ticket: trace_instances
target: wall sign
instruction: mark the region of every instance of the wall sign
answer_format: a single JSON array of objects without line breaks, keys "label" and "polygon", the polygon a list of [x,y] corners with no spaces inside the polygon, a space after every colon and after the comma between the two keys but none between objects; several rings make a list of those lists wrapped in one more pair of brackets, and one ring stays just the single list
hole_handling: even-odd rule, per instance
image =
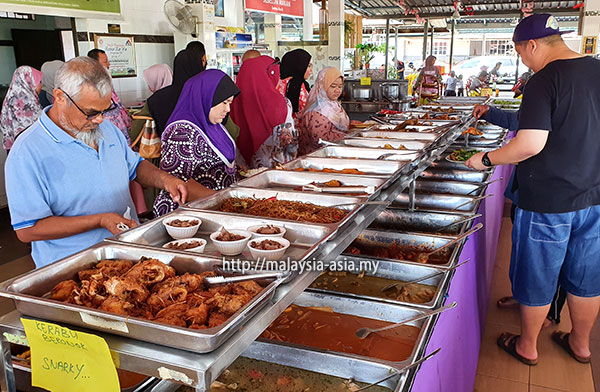
[{"label": "wall sign", "polygon": [[245,5],[245,9],[250,10],[259,11],[300,17],[304,17],[304,8],[302,0],[246,0]]},{"label": "wall sign", "polygon": [[108,57],[110,64],[110,72],[113,77],[136,77],[136,68],[134,42],[133,36],[102,34],[94,34],[95,47],[104,50]]},{"label": "wall sign", "polygon": [[46,7],[60,9],[68,9],[86,11],[112,13],[120,14],[120,0],[64,0],[60,1],[52,0],[0,0],[0,3],[15,4],[21,6]]},{"label": "wall sign", "polygon": [[593,36],[587,36],[582,38],[582,53],[585,54],[591,55],[596,54],[597,46],[597,37]]},{"label": "wall sign", "polygon": [[21,318],[30,347],[31,351],[32,385],[54,391],[120,392],[119,382],[115,366],[109,348],[104,339],[98,336],[73,330],[48,322]]}]

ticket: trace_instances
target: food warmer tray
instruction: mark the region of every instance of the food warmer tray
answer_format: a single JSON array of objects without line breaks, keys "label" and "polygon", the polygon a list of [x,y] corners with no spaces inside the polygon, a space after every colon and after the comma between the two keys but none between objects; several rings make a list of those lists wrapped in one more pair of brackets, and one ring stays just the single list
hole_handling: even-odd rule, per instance
[{"label": "food warmer tray", "polygon": [[102,259],[120,259],[139,260],[142,256],[154,258],[172,266],[179,273],[198,273],[214,270],[222,261],[199,256],[185,255],[180,253],[131,247],[123,244],[100,243],[90,248],[52,264],[25,274],[0,284],[0,295],[14,300],[17,310],[25,315],[88,328],[99,331],[116,334],[130,338],[200,353],[211,352],[220,346],[271,300],[277,287],[282,283],[283,279],[272,281],[256,297],[228,319],[224,324],[214,328],[203,330],[195,330],[117,314],[49,299],[49,293],[55,285],[64,280],[75,279],[77,272],[90,268]]},{"label": "food warmer tray", "polygon": [[370,148],[365,148],[345,146],[329,146],[320,149],[308,155],[310,157],[319,157],[355,159],[376,159],[387,154],[397,154],[387,158],[386,160],[407,161],[413,161],[420,157],[423,151],[405,150],[382,149]]},{"label": "food warmer tray", "polygon": [[407,161],[388,161],[378,160],[325,158],[305,156],[294,160],[285,164],[281,167],[285,170],[293,171],[300,168],[317,170],[330,169],[338,170],[349,169],[355,169],[365,173],[357,176],[375,176],[383,178],[390,178],[397,172],[406,167],[411,162]]},{"label": "food warmer tray", "polygon": [[[394,150],[403,151],[402,147],[408,150],[421,150],[426,148],[431,145],[431,141],[427,142],[410,140],[387,140],[379,139],[357,138],[346,138],[339,142],[342,144],[353,147],[381,149],[385,149],[393,152]],[[385,148],[386,144],[394,148]]]},{"label": "food warmer tray", "polygon": [[[323,183],[333,180],[338,180],[345,186],[373,186],[376,192],[371,195],[362,195],[356,194],[357,197],[367,197],[374,198],[378,195],[380,188],[386,181],[380,178],[336,173],[306,172],[274,170],[268,170],[241,181],[237,185],[248,188],[275,189],[293,191],[298,187],[312,183]],[[332,194],[327,191],[327,187],[323,187],[323,194]]]},{"label": "food warmer tray", "polygon": [[434,140],[439,136],[434,133],[403,132],[389,131],[382,131],[375,130],[371,131],[358,132],[356,135],[358,137],[375,139],[382,140]]},{"label": "food warmer tray", "polygon": [[[418,283],[437,287],[435,295],[429,302],[418,304],[420,303],[407,302],[385,298],[361,295],[343,292],[328,288],[326,289],[309,287],[307,291],[317,292],[359,299],[420,308],[432,309],[441,305],[444,299],[445,292],[444,288],[449,282],[451,275],[449,271],[446,271],[441,274]],[[406,282],[436,273],[440,270],[431,266],[423,264],[411,264],[374,258],[370,261],[377,264],[377,270],[374,274],[372,271],[366,271],[366,275],[387,279]],[[353,262],[358,265],[368,259],[368,256],[345,256],[339,256],[337,260],[341,262]]]},{"label": "food warmer tray", "polygon": [[447,169],[435,167],[428,168],[420,174],[422,178],[434,180],[449,180],[480,183],[487,181],[491,175],[492,170],[478,171],[471,170],[465,167],[465,170],[453,169]]},{"label": "food warmer tray", "polygon": [[[330,307],[334,312],[396,323],[411,317],[417,316],[423,312],[416,308],[381,302],[375,302],[342,296],[305,291],[297,297],[293,304],[306,307]],[[433,319],[430,317],[425,319],[412,322],[405,325],[419,327],[420,331],[411,354],[408,358],[402,361],[391,361],[348,353],[338,352],[303,346],[297,344],[266,339],[261,337],[259,341],[286,346],[303,348],[312,351],[324,353],[335,353],[338,357],[360,359],[389,366],[395,369],[399,369],[420,359],[425,348],[425,342]]]},{"label": "food warmer tray", "polygon": [[[419,210],[427,210],[431,209],[449,212],[454,212],[459,211],[474,214],[478,209],[481,197],[468,196],[464,195],[430,194],[416,193],[414,198],[415,208]],[[410,202],[410,198],[408,193],[402,193],[393,201],[392,206],[396,207],[407,208]]]},{"label": "food warmer tray", "polygon": [[448,194],[478,196],[486,191],[488,183],[483,183],[479,184],[475,183],[456,181],[448,180],[440,181],[420,179],[415,182],[415,191],[423,193]]},{"label": "food warmer tray", "polygon": [[454,225],[440,232],[439,228],[464,220],[473,215],[461,212],[457,212],[452,214],[442,211],[428,210],[427,212],[396,208],[391,207],[386,209],[378,215],[368,228],[374,230],[398,231],[450,235],[459,235],[469,230],[472,225],[472,220]]},{"label": "food warmer tray", "polygon": [[[427,252],[428,249],[436,249],[446,244],[456,238],[455,236],[432,234],[423,234],[403,232],[396,232],[366,229],[355,239],[354,243],[365,246],[372,247],[389,247],[395,245],[400,246],[423,247],[423,252]],[[440,269],[453,267],[456,263],[465,239],[450,247],[448,255],[448,261],[443,264],[426,264]],[[369,255],[356,255],[344,252],[341,257],[375,260],[385,260],[398,263],[406,263],[423,266],[425,264],[413,261],[382,258]]]},{"label": "food warmer tray", "polygon": [[[182,217],[191,217],[200,219],[201,223],[198,233],[193,237],[205,239],[207,243],[202,256],[224,260],[223,256],[217,250],[209,236],[223,227],[227,229],[239,229],[246,230],[251,226],[271,224],[282,226],[286,229],[285,238],[289,240],[291,244],[282,258],[284,261],[288,257],[292,260],[304,260],[310,257],[321,243],[333,233],[336,228],[334,225],[324,225],[285,221],[268,218],[217,213],[208,211],[201,211],[183,208],[179,208],[171,213],[150,221],[137,227],[118,234],[108,239],[108,241],[122,242],[140,246],[162,249],[163,245],[173,240],[167,232],[163,222],[167,219]],[[248,248],[245,248],[241,255],[233,256],[226,256],[227,259],[253,260]],[[195,254],[196,253],[183,250],[173,250],[169,251]]]}]

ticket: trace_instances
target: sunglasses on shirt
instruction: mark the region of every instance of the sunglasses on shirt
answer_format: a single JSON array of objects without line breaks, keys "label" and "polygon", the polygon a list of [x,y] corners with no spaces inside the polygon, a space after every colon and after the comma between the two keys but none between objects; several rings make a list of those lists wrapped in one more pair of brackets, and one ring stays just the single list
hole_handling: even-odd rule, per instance
[{"label": "sunglasses on shirt", "polygon": [[100,115],[104,116],[107,113],[113,110],[118,106],[111,97],[111,105],[108,109],[101,111],[92,110],[88,112],[85,111],[78,106],[76,102],[72,99],[68,93],[61,89],[58,90],[61,90],[67,97],[75,106],[81,113],[85,115],[88,121],[93,119]]}]

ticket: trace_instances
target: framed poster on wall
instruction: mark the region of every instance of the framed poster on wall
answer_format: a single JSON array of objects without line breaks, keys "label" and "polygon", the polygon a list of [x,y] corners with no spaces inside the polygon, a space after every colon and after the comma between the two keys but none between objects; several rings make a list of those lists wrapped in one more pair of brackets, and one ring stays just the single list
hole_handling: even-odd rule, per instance
[{"label": "framed poster on wall", "polygon": [[116,34],[94,34],[95,49],[96,48],[104,50],[107,54],[110,65],[109,69],[112,76],[116,78],[123,77],[136,77],[136,68],[135,55],[134,40],[133,36],[129,36]]}]

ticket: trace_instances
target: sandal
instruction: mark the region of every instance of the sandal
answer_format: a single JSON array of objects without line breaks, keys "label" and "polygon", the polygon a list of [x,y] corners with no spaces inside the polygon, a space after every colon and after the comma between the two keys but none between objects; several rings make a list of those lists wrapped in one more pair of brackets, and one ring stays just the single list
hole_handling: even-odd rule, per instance
[{"label": "sandal", "polygon": [[569,354],[572,358],[581,363],[585,364],[590,363],[591,359],[591,355],[587,357],[582,357],[574,353],[569,343],[569,339],[570,333],[559,331],[554,331],[551,336],[553,341],[555,342]]},{"label": "sandal", "polygon": [[500,335],[497,340],[497,345],[502,349],[515,358],[521,362],[529,366],[533,366],[537,365],[537,359],[529,359],[522,356],[518,353],[516,349],[516,345],[517,341],[520,336],[505,332]]},{"label": "sandal", "polygon": [[505,309],[518,309],[520,305],[519,304],[512,296],[501,297],[497,302],[497,307]]}]

